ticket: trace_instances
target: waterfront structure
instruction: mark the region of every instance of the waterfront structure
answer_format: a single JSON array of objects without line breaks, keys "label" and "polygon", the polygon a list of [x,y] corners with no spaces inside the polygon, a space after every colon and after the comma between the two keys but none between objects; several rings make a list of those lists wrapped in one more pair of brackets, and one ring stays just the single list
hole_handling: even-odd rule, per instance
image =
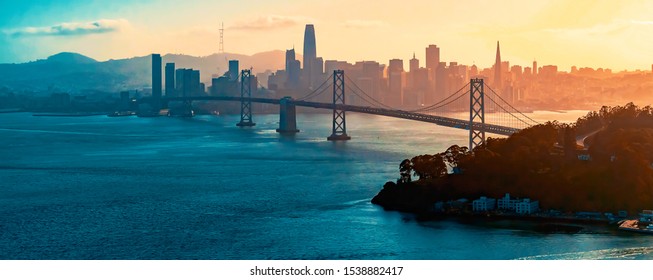
[{"label": "waterfront structure", "polygon": [[484,196],[483,196],[478,199],[474,200],[472,203],[472,210],[475,212],[485,212],[490,211],[495,209],[496,205],[496,199],[492,198],[488,198]]},{"label": "waterfront structure", "polygon": [[497,208],[500,210],[504,210],[513,211],[519,214],[531,214],[539,210],[539,201],[533,201],[528,198],[520,199],[515,199],[511,198],[509,193],[506,193],[505,196],[497,200]]},{"label": "waterfront structure", "polygon": [[517,199],[511,199],[510,194],[506,193],[504,197],[498,199],[497,204],[497,208],[500,210],[515,210],[516,206],[516,204],[520,201]]},{"label": "waterfront structure", "polygon": [[515,204],[515,212],[518,214],[531,214],[539,210],[539,202],[537,201],[531,201],[530,199],[526,198]]},{"label": "waterfront structure", "polygon": [[166,63],[165,68],[165,96],[168,97],[172,97],[176,96],[175,91],[175,63]]}]

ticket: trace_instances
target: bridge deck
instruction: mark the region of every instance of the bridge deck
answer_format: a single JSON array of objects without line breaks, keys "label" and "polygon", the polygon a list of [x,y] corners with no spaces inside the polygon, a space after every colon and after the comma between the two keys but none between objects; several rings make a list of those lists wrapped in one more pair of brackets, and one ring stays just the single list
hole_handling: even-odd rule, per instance
[{"label": "bridge deck", "polygon": [[[470,121],[464,120],[439,116],[404,111],[351,105],[346,105],[327,103],[305,101],[291,100],[290,103],[296,106],[323,109],[335,109],[368,114],[379,115],[425,122],[432,123],[442,126],[469,130]],[[167,101],[227,101],[240,102],[248,99],[252,102],[256,103],[277,104],[281,103],[279,99],[261,98],[245,98],[230,96],[196,96],[194,97],[179,97],[163,98]],[[508,136],[520,130],[521,129],[485,123],[485,132],[495,134]],[[475,122],[474,126],[480,126],[483,124]]]}]

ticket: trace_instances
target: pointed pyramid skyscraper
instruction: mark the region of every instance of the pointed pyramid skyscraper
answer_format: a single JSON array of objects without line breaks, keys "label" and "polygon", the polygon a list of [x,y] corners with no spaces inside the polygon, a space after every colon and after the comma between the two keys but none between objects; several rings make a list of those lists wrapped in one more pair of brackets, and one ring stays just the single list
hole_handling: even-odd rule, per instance
[{"label": "pointed pyramid skyscraper", "polygon": [[499,41],[497,41],[496,56],[496,58],[494,68],[494,87],[499,91],[502,87],[501,66],[501,59]]}]

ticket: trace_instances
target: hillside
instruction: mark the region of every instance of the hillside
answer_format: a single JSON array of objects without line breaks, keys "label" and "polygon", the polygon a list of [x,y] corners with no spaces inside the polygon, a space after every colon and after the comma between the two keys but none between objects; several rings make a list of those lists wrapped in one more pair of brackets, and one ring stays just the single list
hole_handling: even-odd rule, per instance
[{"label": "hillside", "polygon": [[[400,165],[400,178],[397,183],[388,182],[373,201],[388,208],[415,211],[426,209],[436,201],[464,198],[475,199],[481,196],[500,197],[507,193],[520,197],[528,197],[540,201],[541,208],[568,211],[590,211],[613,212],[626,209],[632,213],[651,208],[653,204],[653,107],[640,108],[630,103],[624,106],[604,107],[599,112],[590,112],[572,125],[550,122],[525,129],[507,138],[488,139],[485,144],[474,149],[473,154],[464,147],[452,146],[447,151],[433,155],[421,155],[403,161]],[[587,151],[578,149],[574,136],[580,131],[586,131],[597,127],[604,127],[585,142],[590,146]],[[459,171],[455,174],[447,174],[448,167],[454,167]],[[413,176],[419,177],[417,181],[412,180]]]},{"label": "hillside", "polygon": [[[124,90],[151,87],[151,59],[149,55],[145,56],[99,62],[81,54],[64,52],[51,56],[46,59],[17,64],[0,64],[0,87],[6,87],[14,91],[27,91],[36,92],[52,90],[74,93],[87,90],[95,91],[114,92]],[[201,70],[201,82],[209,84],[212,76],[224,73],[228,68],[228,60],[236,59],[240,61],[240,68],[253,68],[253,74],[263,72],[268,69],[273,71],[284,68],[285,52],[278,50],[251,55],[229,54],[215,54],[203,57],[198,57],[180,54],[167,54],[162,57],[162,63],[174,62],[177,68],[192,68]]]}]

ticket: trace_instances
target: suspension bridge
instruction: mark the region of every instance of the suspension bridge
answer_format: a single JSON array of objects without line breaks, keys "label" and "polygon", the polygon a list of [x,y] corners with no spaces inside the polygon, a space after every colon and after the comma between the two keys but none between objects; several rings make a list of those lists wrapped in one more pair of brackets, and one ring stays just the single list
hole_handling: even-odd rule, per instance
[{"label": "suspension bridge", "polygon": [[[352,139],[347,133],[346,124],[346,112],[353,112],[385,116],[431,123],[441,126],[469,130],[469,146],[470,150],[485,143],[485,133],[489,133],[508,136],[524,128],[537,124],[534,120],[522,113],[509,103],[485,83],[483,79],[473,79],[454,93],[433,104],[412,110],[404,110],[390,107],[363,91],[353,80],[346,76],[343,70],[336,70],[317,88],[300,98],[285,97],[280,99],[251,97],[251,74],[250,70],[242,70],[240,77],[241,96],[193,96],[164,98],[163,102],[178,101],[184,102],[190,109],[192,101],[232,101],[241,103],[241,120],[237,125],[242,127],[255,126],[252,117],[252,103],[279,104],[280,110],[279,133],[298,133],[296,122],[296,106],[333,110],[332,133],[327,139],[335,141]],[[314,101],[318,97],[330,88],[332,89],[332,103]],[[370,106],[352,105],[346,103],[346,92],[364,102]],[[468,111],[469,119],[452,116],[452,112]]]}]

